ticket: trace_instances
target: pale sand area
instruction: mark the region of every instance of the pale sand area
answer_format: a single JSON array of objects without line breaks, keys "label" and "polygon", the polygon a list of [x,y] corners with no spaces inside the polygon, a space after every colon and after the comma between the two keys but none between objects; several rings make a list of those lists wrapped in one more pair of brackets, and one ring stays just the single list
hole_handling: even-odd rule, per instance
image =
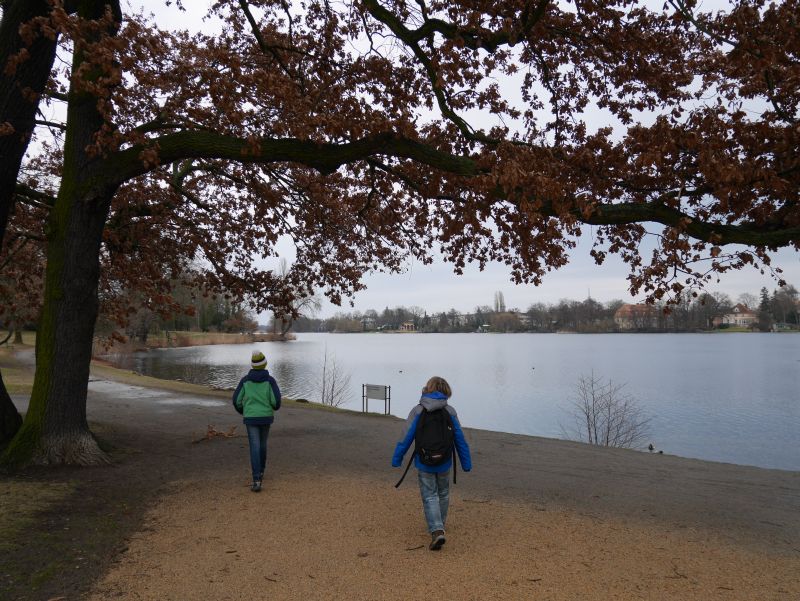
[{"label": "pale sand area", "polygon": [[346,599],[350,600],[450,598],[464,600],[511,599],[786,600],[800,599],[800,559],[745,549],[723,541],[703,530],[654,527],[622,519],[600,519],[570,511],[546,509],[535,504],[471,498],[455,490],[448,526],[449,540],[440,552],[429,552],[415,482],[397,492],[386,479],[338,478],[295,473],[271,477],[263,494],[251,494],[241,479],[230,478],[210,483],[180,483],[151,511],[146,529],[135,537],[123,558],[98,585],[93,600],[113,599]]},{"label": "pale sand area", "polygon": [[90,595],[91,600],[300,599],[408,599],[667,600],[795,601],[800,599],[800,473],[721,464],[632,451],[600,449],[569,442],[466,429],[476,468],[452,485],[448,540],[441,552],[430,552],[413,468],[399,491],[392,487],[401,471],[389,468],[390,454],[405,424],[399,419],[320,411],[297,405],[282,409],[270,436],[268,472],[262,494],[249,492],[247,442],[242,436],[191,443],[212,423],[221,431],[242,422],[225,401],[141,389],[133,392],[102,382],[94,384],[89,400],[90,419],[104,425],[105,435],[129,451],[119,467],[120,486],[135,486],[134,476],[164,483],[140,531],[124,544]]}]

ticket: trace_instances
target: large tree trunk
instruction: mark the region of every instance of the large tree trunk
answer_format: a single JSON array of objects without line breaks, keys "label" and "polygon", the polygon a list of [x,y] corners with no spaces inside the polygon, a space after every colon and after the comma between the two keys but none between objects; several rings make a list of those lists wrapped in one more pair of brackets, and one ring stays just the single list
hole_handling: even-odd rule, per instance
[{"label": "large tree trunk", "polygon": [[2,378],[2,374],[0,374],[0,448],[13,438],[19,429],[22,423],[22,418],[13,403],[8,393]]},{"label": "large tree trunk", "polygon": [[[94,141],[94,135],[103,124],[96,97],[73,84],[70,94],[64,150],[64,165],[58,198],[50,213],[43,307],[37,336],[36,351],[37,365],[30,405],[22,426],[3,456],[3,462],[14,466],[27,463],[91,465],[108,461],[89,430],[86,416],[86,401],[94,328],[98,310],[99,256],[103,230],[116,184],[105,183],[112,175],[98,169],[99,158],[88,156],[86,150]],[[78,6],[82,17],[93,19],[100,17],[105,9],[105,1],[87,0]],[[79,50],[73,56],[73,73],[77,73],[85,58]],[[84,75],[90,79],[98,76],[96,70],[88,69]]]},{"label": "large tree trunk", "polygon": [[[48,15],[52,8],[47,0],[12,0],[6,2],[0,27],[0,125],[7,123],[14,129],[10,135],[0,135],[0,244],[3,240],[14,197],[14,191],[21,162],[27,148],[35,123],[35,117],[41,95],[51,71],[55,55],[56,40],[40,36],[27,48],[30,57],[9,75],[4,71],[10,57],[14,56],[25,46],[19,34],[19,26],[34,18]],[[25,89],[34,92],[25,95]]]},{"label": "large tree trunk", "polygon": [[57,206],[51,213],[43,310],[37,337],[37,365],[30,405],[21,429],[6,451],[5,462],[14,465],[30,462],[40,464],[96,464],[107,460],[90,432],[86,417],[86,401],[94,326],[98,310],[99,253],[102,233],[108,211],[110,195],[104,199],[90,198],[77,194],[75,188],[78,173],[65,171]]},{"label": "large tree trunk", "polygon": [[[6,388],[0,373],[0,448],[3,448],[13,437],[19,429],[22,423],[22,418],[14,405]],[[10,340],[13,334],[16,343],[16,335],[18,332],[12,322],[9,326],[9,331],[6,337],[0,343],[0,345],[4,344]]]},{"label": "large tree trunk", "polygon": [[[19,429],[22,423],[22,419],[11,399],[0,373],[0,448],[3,448],[13,437]],[[6,337],[0,343],[0,345],[4,344],[10,340],[15,330],[13,324],[9,324],[9,331]]]},{"label": "large tree trunk", "polygon": [[[9,75],[5,70],[9,58],[17,54],[25,45],[19,34],[20,25],[34,18],[49,14],[51,7],[48,0],[12,0],[5,3],[0,26],[0,125],[7,124],[14,129],[10,135],[0,135],[0,247],[3,242],[4,236],[14,200],[14,192],[21,163],[35,125],[35,117],[41,95],[51,71],[55,55],[56,40],[39,36],[28,49],[30,57]],[[22,422],[0,376],[0,446],[4,444],[16,434]],[[36,93],[25,97],[22,91],[27,89]]]}]

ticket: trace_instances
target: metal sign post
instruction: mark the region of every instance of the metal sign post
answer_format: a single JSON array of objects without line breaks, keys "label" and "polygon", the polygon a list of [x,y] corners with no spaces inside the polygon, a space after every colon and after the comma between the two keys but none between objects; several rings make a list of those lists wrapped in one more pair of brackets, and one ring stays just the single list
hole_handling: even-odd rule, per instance
[{"label": "metal sign post", "polygon": [[368,384],[362,384],[362,412],[368,412],[368,401],[371,397],[373,399],[384,400],[384,415],[390,415],[391,395],[391,386]]}]

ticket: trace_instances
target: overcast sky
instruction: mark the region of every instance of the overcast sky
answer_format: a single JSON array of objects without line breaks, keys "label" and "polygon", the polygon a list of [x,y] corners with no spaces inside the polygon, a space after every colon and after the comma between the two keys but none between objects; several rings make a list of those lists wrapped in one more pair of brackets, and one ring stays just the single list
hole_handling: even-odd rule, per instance
[{"label": "overcast sky", "polygon": [[[525,310],[534,302],[554,303],[563,298],[581,300],[589,296],[603,303],[617,298],[632,302],[642,297],[633,298],[628,290],[627,267],[616,257],[608,257],[604,266],[597,266],[588,254],[590,249],[589,231],[587,227],[584,237],[571,255],[570,264],[546,276],[541,286],[516,286],[511,282],[507,268],[502,265],[492,265],[482,272],[470,266],[462,276],[453,275],[452,265],[439,261],[429,266],[413,263],[408,265],[405,273],[392,275],[378,274],[365,277],[367,290],[358,293],[353,300],[354,306],[350,308],[347,299],[341,308],[324,301],[320,316],[328,317],[339,311],[365,310],[401,306],[419,306],[430,312],[446,311],[452,308],[464,312],[472,311],[477,305],[491,305],[496,291],[503,292],[507,307]],[[213,22],[203,22],[202,17],[210,0],[193,0],[183,3],[189,9],[184,13],[165,7],[163,2],[144,2],[147,12],[156,12],[161,27],[179,27],[210,32],[216,28]],[[741,293],[757,294],[763,285],[772,291],[777,285],[775,280],[751,268],[723,275],[720,283],[710,286],[707,290],[728,293],[734,300]],[[786,281],[800,288],[800,253],[785,249],[775,255],[774,266],[782,267]],[[702,4],[705,9],[723,7],[728,3],[716,0]],[[143,6],[142,0],[130,0],[130,7]]]}]

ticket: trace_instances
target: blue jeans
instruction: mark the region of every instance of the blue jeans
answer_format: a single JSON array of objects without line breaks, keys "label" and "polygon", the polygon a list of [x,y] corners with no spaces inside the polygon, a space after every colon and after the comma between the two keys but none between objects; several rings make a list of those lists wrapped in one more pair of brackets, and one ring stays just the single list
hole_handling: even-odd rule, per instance
[{"label": "blue jeans", "polygon": [[425,516],[430,534],[438,530],[444,531],[449,505],[449,470],[442,473],[429,473],[418,470],[418,480]]},{"label": "blue jeans", "polygon": [[267,439],[271,424],[261,425],[254,425],[246,424],[250,453],[250,458],[253,480],[261,480],[265,470],[267,453]]}]

